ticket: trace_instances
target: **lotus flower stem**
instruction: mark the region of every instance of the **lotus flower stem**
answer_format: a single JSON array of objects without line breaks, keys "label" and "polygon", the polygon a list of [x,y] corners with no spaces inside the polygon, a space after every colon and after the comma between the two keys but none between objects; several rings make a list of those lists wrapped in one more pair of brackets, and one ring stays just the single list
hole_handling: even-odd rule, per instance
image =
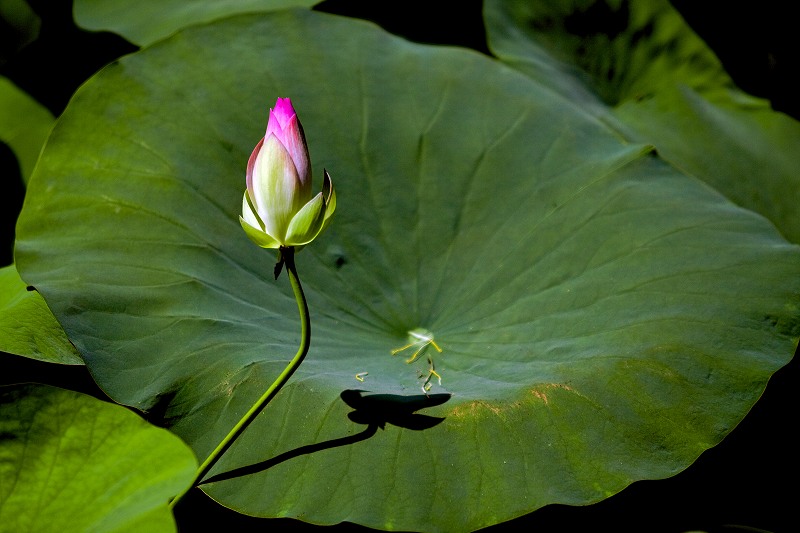
[{"label": "lotus flower stem", "polygon": [[200,484],[205,476],[239,436],[249,425],[261,411],[274,397],[297,369],[305,357],[310,347],[311,329],[308,305],[295,267],[293,247],[281,247],[279,264],[283,263],[286,268],[298,307],[301,323],[301,341],[297,353],[280,375],[210,454],[198,469],[190,485],[180,493],[169,503],[171,510],[191,489]]}]

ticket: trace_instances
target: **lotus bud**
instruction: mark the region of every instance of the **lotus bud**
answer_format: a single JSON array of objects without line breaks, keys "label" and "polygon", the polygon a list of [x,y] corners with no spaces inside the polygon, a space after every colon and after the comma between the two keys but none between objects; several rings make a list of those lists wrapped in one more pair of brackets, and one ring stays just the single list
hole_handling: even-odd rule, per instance
[{"label": "lotus bud", "polygon": [[289,98],[278,98],[274,108],[270,110],[265,136],[258,142],[249,159],[246,172],[246,190],[244,194],[240,224],[250,239],[263,248],[284,248],[306,245],[315,239],[328,223],[336,207],[335,193],[329,174],[325,170],[322,191],[312,198],[311,166],[304,132]]}]

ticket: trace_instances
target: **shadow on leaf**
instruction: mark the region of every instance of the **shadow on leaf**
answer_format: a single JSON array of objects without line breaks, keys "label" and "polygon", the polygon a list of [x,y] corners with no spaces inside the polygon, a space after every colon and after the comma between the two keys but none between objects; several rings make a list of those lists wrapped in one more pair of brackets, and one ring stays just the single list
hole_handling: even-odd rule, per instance
[{"label": "shadow on leaf", "polygon": [[431,428],[442,422],[445,418],[418,414],[414,411],[442,404],[450,399],[450,394],[415,395],[409,396],[386,394],[364,395],[362,390],[345,390],[340,395],[341,399],[355,411],[348,413],[348,418],[355,423],[367,426],[364,430],[356,434],[296,448],[264,461],[211,476],[199,484],[214,483],[261,472],[283,462],[296,457],[336,447],[355,444],[376,435],[378,429],[384,429],[387,423],[402,428],[419,431]]},{"label": "shadow on leaf", "polygon": [[411,430],[421,430],[428,429],[442,422],[444,418],[428,416],[414,413],[416,410],[443,404],[451,398],[450,394],[415,395],[411,396],[384,394],[363,395],[365,391],[357,390],[345,390],[340,395],[343,401],[355,410],[348,414],[348,418],[354,422],[361,424],[374,425],[383,429],[386,423]]}]

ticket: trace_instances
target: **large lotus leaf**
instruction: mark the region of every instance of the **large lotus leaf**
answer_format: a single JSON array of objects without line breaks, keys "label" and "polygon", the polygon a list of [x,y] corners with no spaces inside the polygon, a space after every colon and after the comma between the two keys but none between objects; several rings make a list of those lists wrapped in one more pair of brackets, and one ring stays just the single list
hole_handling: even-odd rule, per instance
[{"label": "large lotus leaf", "polygon": [[0,387],[0,494],[0,531],[82,532],[91,531],[116,532],[166,532],[177,530],[167,503],[192,477],[197,464],[191,450],[174,435],[163,429],[152,426],[124,407],[101,401],[80,393],[38,384]]},{"label": "large lotus leaf", "polygon": [[770,108],[768,102],[747,95],[736,89],[715,56],[666,0],[623,0],[552,2],[521,0],[487,0],[483,6],[490,49],[501,59],[540,82],[550,86],[620,132],[629,141],[653,144],[665,160],[712,185],[737,204],[758,212],[772,220],[789,240],[800,243],[800,172],[800,150],[800,123]]},{"label": "large lotus leaf", "polygon": [[207,22],[232,15],[256,11],[278,10],[290,7],[311,7],[321,0],[237,0],[231,1],[209,0],[115,0],[111,2],[104,0],[75,0],[73,7],[76,23],[86,29],[98,31],[112,31],[139,45],[146,45],[168,36],[181,28],[194,24]]},{"label": "large lotus leaf", "polygon": [[[639,479],[670,477],[726,436],[758,398],[771,374],[790,359],[800,332],[800,248],[785,242],[770,223],[660,160],[648,146],[622,143],[614,132],[547,88],[483,55],[464,50],[411,44],[368,23],[300,10],[230,19],[186,30],[107,68],[81,88],[56,126],[37,169],[18,226],[17,258],[22,277],[42,292],[99,383],[114,398],[158,416],[204,458],[284,367],[300,340],[297,307],[286,279],[272,279],[275,254],[252,245],[239,226],[246,160],[265,128],[268,108],[277,97],[290,96],[304,125],[319,186],[323,166],[333,175],[338,206],[329,229],[296,256],[312,314],[312,350],[294,377],[215,467],[204,490],[225,505],[252,515],[296,517],[323,525],[345,520],[385,529],[452,531],[480,528],[554,503],[584,504],[601,500]],[[419,388],[429,373],[428,357],[443,381],[424,396]],[[405,363],[430,334],[442,353],[429,344],[416,362]],[[410,330],[423,340],[395,357],[390,352],[408,343]]]},{"label": "large lotus leaf", "polygon": [[22,177],[26,182],[31,174],[45,140],[55,120],[49,111],[5,77],[0,77],[0,141],[8,144],[15,154],[18,160]]},{"label": "large lotus leaf", "polygon": [[82,364],[82,360],[41,296],[35,291],[28,291],[26,285],[20,278],[14,265],[0,268],[0,351],[6,352],[44,361],[65,364]]}]

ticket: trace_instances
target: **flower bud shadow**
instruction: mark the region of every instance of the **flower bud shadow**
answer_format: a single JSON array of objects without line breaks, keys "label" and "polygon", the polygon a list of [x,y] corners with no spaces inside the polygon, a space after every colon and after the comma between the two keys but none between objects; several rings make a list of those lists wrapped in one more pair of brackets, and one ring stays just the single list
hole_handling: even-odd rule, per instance
[{"label": "flower bud shadow", "polygon": [[200,484],[218,482],[262,472],[278,464],[299,456],[346,445],[352,445],[370,438],[376,434],[378,429],[385,429],[386,424],[417,431],[429,429],[444,421],[444,417],[436,417],[414,413],[421,409],[443,404],[451,398],[450,394],[413,395],[409,396],[390,394],[373,394],[365,395],[363,390],[353,390],[347,389],[340,394],[341,399],[354,410],[346,415],[353,422],[367,427],[359,433],[314,444],[302,446],[261,462],[241,467],[215,475],[203,480]]},{"label": "flower bud shadow", "polygon": [[355,410],[348,414],[348,418],[352,421],[360,424],[375,425],[383,430],[387,423],[406,429],[417,430],[429,429],[442,422],[444,418],[418,414],[414,412],[424,408],[443,404],[451,398],[450,394],[413,395],[409,396],[390,394],[378,394],[364,395],[362,390],[344,390],[340,396],[344,402]]}]

